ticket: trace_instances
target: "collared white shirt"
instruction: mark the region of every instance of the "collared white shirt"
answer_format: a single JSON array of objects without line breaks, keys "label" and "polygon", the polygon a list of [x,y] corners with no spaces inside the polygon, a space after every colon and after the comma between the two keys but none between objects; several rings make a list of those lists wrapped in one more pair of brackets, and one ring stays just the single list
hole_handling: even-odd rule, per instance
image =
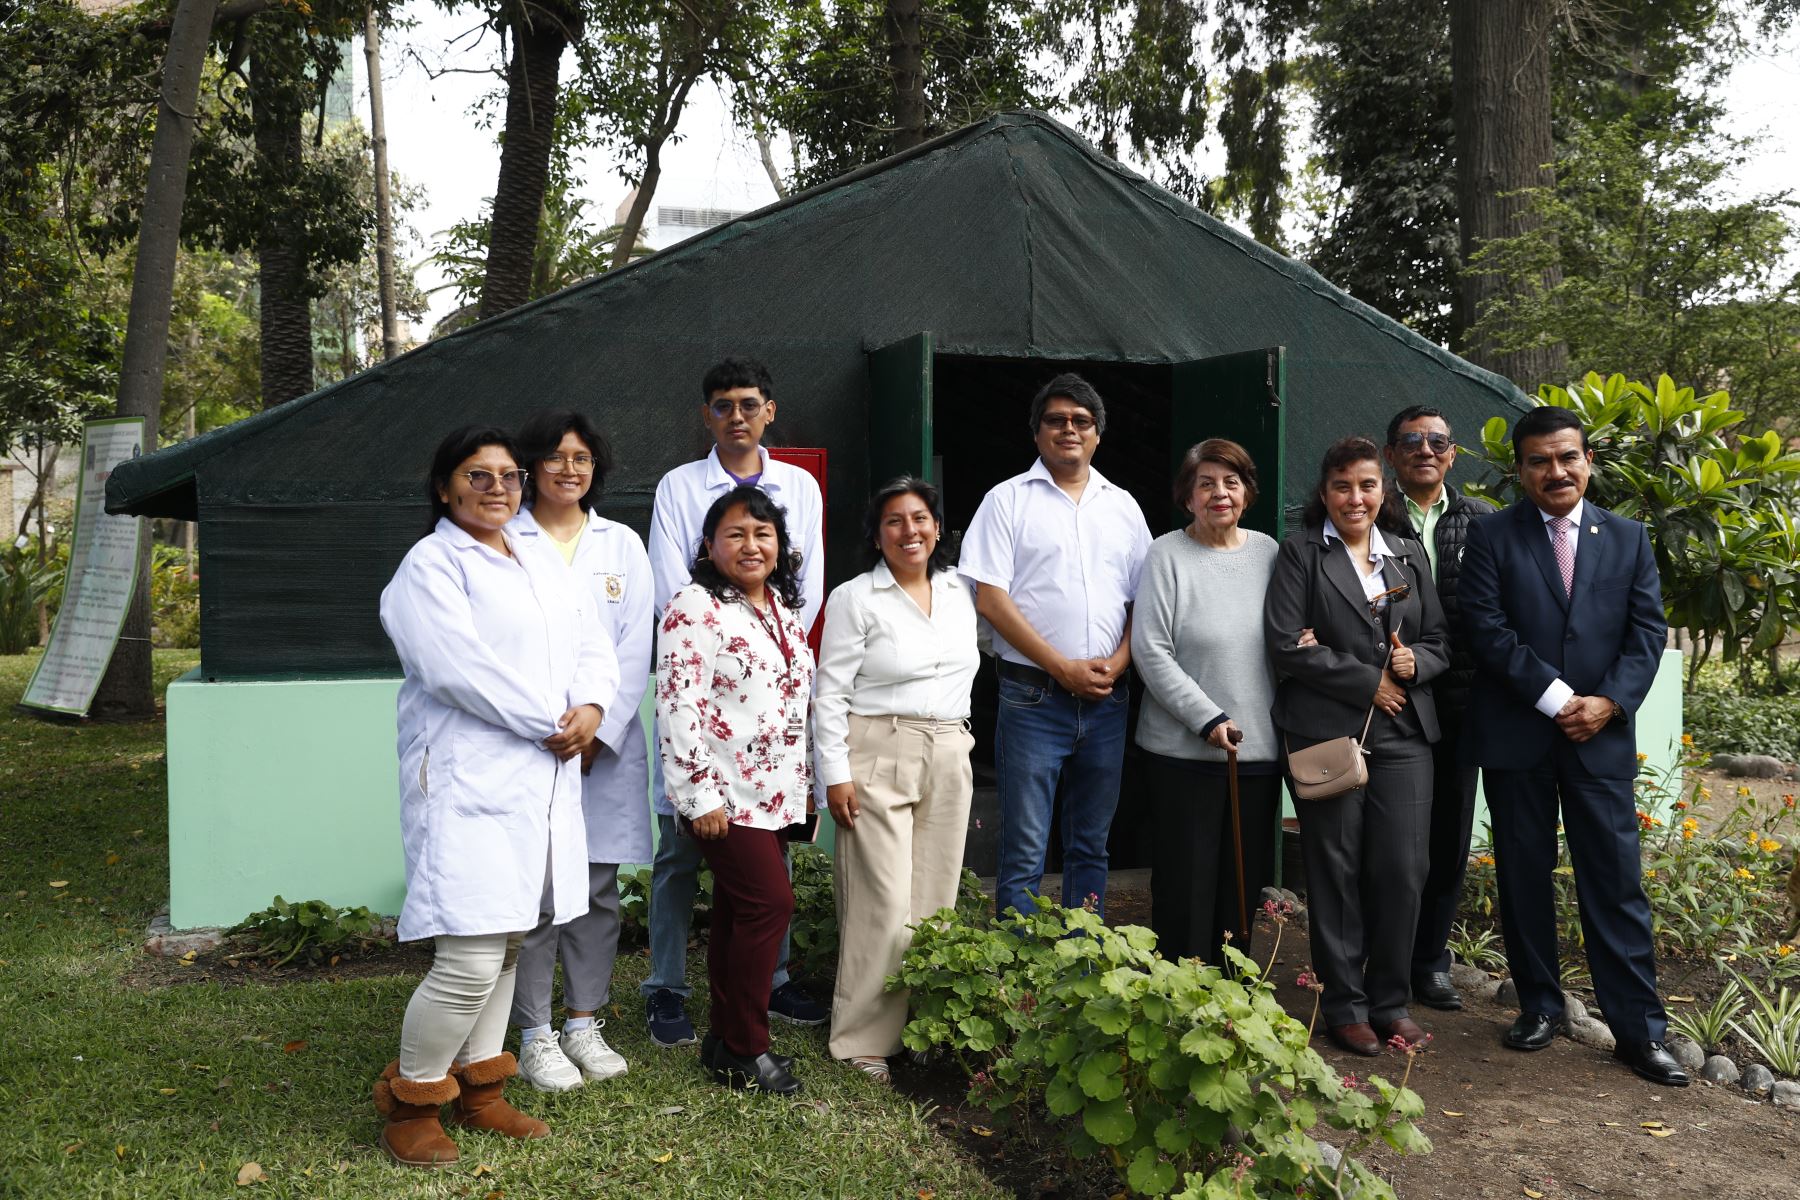
[{"label": "collared white shirt", "polygon": [[[1571,686],[1559,677],[1553,681],[1535,703],[1536,710],[1546,716],[1554,718],[1575,694]],[[1567,515],[1571,525],[1567,532],[1572,564],[1579,549],[1581,525],[1585,511],[1585,498],[1581,498]],[[1554,547],[1555,532],[1550,523],[1556,517],[1539,509],[1545,534]]]},{"label": "collared white shirt", "polygon": [[[1060,489],[1040,458],[1028,471],[996,485],[983,500],[962,541],[958,570],[967,580],[1004,589],[1032,628],[1063,656],[1073,659],[1105,658],[1118,649],[1124,633],[1128,607],[1135,597],[1152,536],[1135,498],[1092,468],[1078,504]],[[1029,658],[995,632],[992,645],[1000,658],[1031,666]]]},{"label": "collared white shirt", "polygon": [[795,617],[770,593],[769,611],[760,617],[745,600],[720,601],[699,584],[690,584],[672,597],[660,623],[657,647],[656,722],[663,777],[675,809],[689,820],[723,807],[731,824],[776,830],[803,821],[813,788],[807,730],[807,712],[814,674],[814,659]]},{"label": "collared white shirt", "polygon": [[[656,489],[648,547],[655,586],[654,609],[660,616],[674,593],[691,582],[691,571],[707,510],[721,496],[739,484],[720,462],[716,446],[705,458],[682,465],[665,474]],[[758,447],[762,471],[755,485],[784,509],[791,546],[801,554],[801,625],[809,632],[822,605],[824,580],[822,540],[823,502],[817,482],[803,469],[772,458],[766,448]]]},{"label": "collared white shirt", "polygon": [[[1365,573],[1358,569],[1358,577],[1367,600],[1374,604],[1377,597],[1389,589],[1382,572],[1381,559],[1396,557],[1377,526],[1371,526],[1368,551],[1369,562],[1375,566],[1375,570]],[[1323,535],[1327,542],[1333,539],[1345,542],[1347,553],[1349,549],[1348,543],[1328,517],[1323,526]]]},{"label": "collared white shirt", "polygon": [[952,721],[969,717],[971,688],[979,663],[973,590],[952,571],[939,571],[931,577],[932,611],[928,617],[896,581],[885,561],[834,589],[827,606],[813,704],[816,761],[821,781],[827,787],[852,781],[848,743],[848,715],[905,717]]}]

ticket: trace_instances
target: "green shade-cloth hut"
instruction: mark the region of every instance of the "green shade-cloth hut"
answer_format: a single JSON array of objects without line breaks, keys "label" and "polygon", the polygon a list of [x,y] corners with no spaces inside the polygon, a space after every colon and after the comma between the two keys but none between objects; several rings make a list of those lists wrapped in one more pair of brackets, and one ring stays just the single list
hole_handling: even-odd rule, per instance
[{"label": "green shade-cloth hut", "polygon": [[377,620],[377,596],[405,551],[428,527],[424,477],[433,447],[449,429],[472,422],[512,427],[541,407],[573,407],[588,411],[612,440],[616,461],[601,511],[645,531],[654,487],[664,471],[706,452],[698,383],[707,366],[729,354],[752,354],[770,366],[778,412],[768,441],[828,451],[827,577],[833,584],[861,569],[859,518],[871,486],[904,469],[938,478],[952,531],[963,528],[987,487],[1029,466],[1034,452],[1025,416],[1031,394],[1060,369],[1080,369],[1107,399],[1109,422],[1095,466],[1134,491],[1156,531],[1171,527],[1170,465],[1191,442],[1213,434],[1239,437],[1259,459],[1264,494],[1249,522],[1274,531],[1284,506],[1303,501],[1324,446],[1347,432],[1380,437],[1392,412],[1411,403],[1436,405],[1464,436],[1493,414],[1522,411],[1525,398],[1507,381],[1458,358],[1102,155],[1067,128],[1038,113],[1001,114],[793,197],[259,415],[120,466],[108,483],[108,511],[196,519],[201,523],[202,673],[208,679],[271,679],[393,674],[398,664]]}]

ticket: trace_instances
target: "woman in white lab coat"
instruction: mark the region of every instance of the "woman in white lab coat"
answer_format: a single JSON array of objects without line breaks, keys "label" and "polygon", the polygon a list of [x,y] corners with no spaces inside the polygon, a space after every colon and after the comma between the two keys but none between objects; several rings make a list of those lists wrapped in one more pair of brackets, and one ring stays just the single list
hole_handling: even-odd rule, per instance
[{"label": "woman in white lab coat", "polygon": [[[605,1041],[597,1014],[607,1006],[620,929],[619,864],[648,862],[654,852],[649,827],[647,749],[638,707],[648,683],[654,630],[650,563],[637,533],[592,511],[612,461],[607,441],[585,416],[571,409],[534,414],[517,433],[519,451],[530,472],[525,485],[526,504],[508,528],[518,539],[547,542],[567,565],[614,646],[620,664],[621,686],[595,738],[583,751],[583,803],[588,863],[588,907],[583,914],[567,924],[555,925],[548,896],[520,951],[511,1020],[520,1028],[520,1077],[542,1091],[562,1091],[625,1073],[628,1065]],[[565,1017],[560,1035],[551,1029],[553,973],[561,958]]]},{"label": "woman in white lab coat", "polygon": [[557,921],[570,921],[586,909],[586,849],[580,806],[579,757],[612,705],[619,681],[615,654],[563,565],[548,545],[508,535],[524,478],[509,434],[470,426],[449,434],[434,455],[428,488],[436,527],[409,551],[381,598],[381,619],[405,671],[397,702],[402,834],[408,887],[398,929],[401,940],[436,938],[433,966],[408,1003],[398,1056],[375,1086],[375,1103],[387,1120],[379,1141],[389,1156],[406,1165],[442,1166],[459,1157],[439,1122],[441,1104],[454,1100],[453,1124],[524,1138],[545,1136],[548,1126],[515,1110],[500,1097],[503,1082],[517,1071],[513,1056],[502,1051],[518,946],[536,922],[547,879]]}]

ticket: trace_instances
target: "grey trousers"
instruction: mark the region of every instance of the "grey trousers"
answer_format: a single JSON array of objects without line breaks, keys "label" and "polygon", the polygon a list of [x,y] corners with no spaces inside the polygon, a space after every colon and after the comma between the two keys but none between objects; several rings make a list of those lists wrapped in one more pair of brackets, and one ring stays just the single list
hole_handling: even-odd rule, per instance
[{"label": "grey trousers", "polygon": [[562,961],[564,1008],[598,1013],[608,1001],[620,930],[618,864],[589,863],[589,907],[585,913],[565,925],[552,925],[552,902],[548,882],[541,901],[539,923],[526,934],[518,955],[516,983],[512,1003],[512,1023],[522,1029],[540,1027],[551,1022],[553,970],[559,955]]},{"label": "grey trousers", "polygon": [[1399,735],[1379,713],[1370,732],[1367,787],[1331,800],[1296,800],[1307,879],[1310,936],[1314,968],[1324,988],[1320,1012],[1327,1026],[1369,1023],[1380,1027],[1408,1014],[1410,968],[1423,884],[1427,870],[1433,787],[1432,746],[1421,736]]}]

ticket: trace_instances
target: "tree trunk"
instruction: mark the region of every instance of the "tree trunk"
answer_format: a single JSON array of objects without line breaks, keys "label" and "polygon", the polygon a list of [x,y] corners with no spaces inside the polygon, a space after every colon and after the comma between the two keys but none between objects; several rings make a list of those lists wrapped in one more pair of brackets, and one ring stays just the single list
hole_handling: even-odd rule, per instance
[{"label": "tree trunk", "polygon": [[365,17],[365,55],[370,93],[370,130],[375,191],[376,249],[383,360],[391,359],[400,352],[395,280],[392,211],[381,68],[379,25],[375,8],[371,5]]},{"label": "tree trunk", "polygon": [[885,21],[889,47],[889,68],[894,90],[894,113],[897,128],[893,144],[894,151],[906,150],[925,141],[926,111],[922,57],[919,0],[886,0]]},{"label": "tree trunk", "polygon": [[609,269],[616,269],[628,262],[637,243],[660,177],[660,151],[676,128],[687,98],[703,67],[703,57],[691,52],[678,68],[674,91],[668,100],[666,114],[652,129],[644,144],[645,168],[633,194],[632,203],[620,232]]},{"label": "tree trunk", "polygon": [[258,239],[261,385],[262,406],[267,409],[313,391],[314,385],[312,322],[302,216],[287,199],[303,168],[303,95],[299,77],[303,69],[299,29],[283,17],[262,17],[254,24],[250,69],[252,114],[258,172],[265,188]]},{"label": "tree trunk", "polygon": [[[200,81],[218,0],[178,0],[163,66],[157,116],[134,268],[117,408],[118,415],[144,417],[144,452],[153,451],[157,442],[175,271]],[[140,520],[140,565],[120,639],[97,692],[90,712],[101,719],[138,720],[153,718],[156,710],[152,679],[149,567],[151,554],[149,522]]]},{"label": "tree trunk", "polygon": [[501,159],[491,218],[485,277],[477,319],[486,319],[529,301],[530,286],[549,171],[558,96],[558,71],[561,54],[581,28],[579,13],[558,4],[518,0],[507,25],[514,43],[508,70],[508,89]]},{"label": "tree trunk", "polygon": [[[1506,286],[1499,278],[1467,270],[1472,255],[1489,239],[1518,235],[1539,225],[1521,189],[1554,187],[1549,33],[1553,0],[1451,0],[1450,13],[1460,241],[1465,272],[1459,287],[1459,324],[1472,329],[1485,306]],[[1510,378],[1530,392],[1543,381],[1559,381],[1566,368],[1566,347],[1559,343],[1502,355],[1484,339],[1463,345],[1463,356]],[[1561,267],[1552,265],[1533,286],[1552,287],[1561,281]]]}]

